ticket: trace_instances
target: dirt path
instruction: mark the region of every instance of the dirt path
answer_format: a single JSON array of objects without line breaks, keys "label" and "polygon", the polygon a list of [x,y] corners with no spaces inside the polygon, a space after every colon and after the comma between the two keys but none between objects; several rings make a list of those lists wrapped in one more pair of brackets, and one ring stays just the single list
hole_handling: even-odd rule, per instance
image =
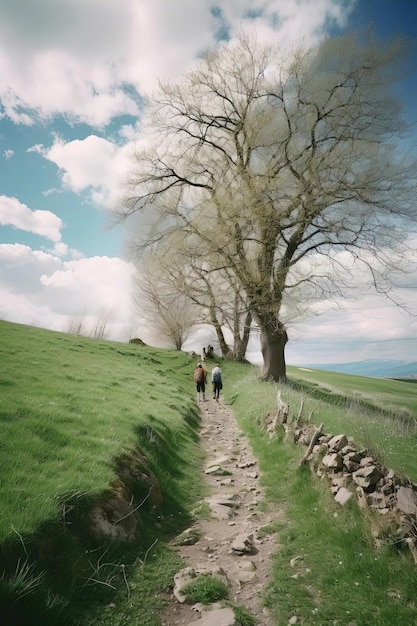
[{"label": "dirt path", "polygon": [[[260,626],[273,626],[272,617],[262,603],[261,592],[269,580],[271,567],[271,556],[277,550],[276,535],[265,532],[265,526],[283,516],[278,510],[272,513],[261,511],[262,491],[259,485],[259,472],[257,462],[253,455],[247,438],[239,429],[232,411],[224,402],[221,396],[219,403],[212,399],[200,404],[202,418],[201,441],[206,457],[205,473],[209,494],[205,499],[210,509],[209,519],[198,519],[193,527],[181,536],[180,543],[185,544],[199,537],[196,543],[176,546],[187,566],[197,573],[206,572],[225,577],[229,591],[229,599],[235,604],[250,610]],[[219,607],[213,606],[191,605],[181,601],[181,583],[188,574],[188,570],[176,575],[176,585],[163,618],[163,626],[188,625],[192,623],[219,626],[234,624],[230,609],[219,611]]]}]

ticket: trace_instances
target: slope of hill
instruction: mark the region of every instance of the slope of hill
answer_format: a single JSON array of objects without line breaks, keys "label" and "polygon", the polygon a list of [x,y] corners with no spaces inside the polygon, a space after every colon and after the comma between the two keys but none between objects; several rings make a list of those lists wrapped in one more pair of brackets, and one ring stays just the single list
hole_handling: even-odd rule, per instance
[{"label": "slope of hill", "polygon": [[[0,601],[2,626],[69,626],[92,623],[86,612],[102,611],[103,605],[118,602],[117,590],[124,589],[138,559],[145,559],[152,547],[146,567],[138,568],[135,579],[143,598],[157,610],[154,589],[165,589],[177,569],[176,556],[162,546],[163,540],[178,529],[182,531],[190,518],[188,509],[202,490],[198,469],[201,457],[197,432],[200,419],[196,408],[192,375],[195,363],[189,355],[176,351],[81,337],[0,321],[0,356],[3,366],[0,376],[1,475],[0,486]],[[149,582],[153,567],[158,571],[156,583]],[[146,625],[139,618],[136,624]]]},{"label": "slope of hill", "polygon": [[[204,435],[213,439],[213,451],[218,452],[220,428],[200,429],[201,414],[207,412],[207,405],[196,405],[192,375],[196,361],[190,355],[177,351],[86,338],[0,321],[0,355],[5,366],[0,374],[0,421],[1,427],[0,464],[4,470],[0,484],[0,588],[1,626],[117,626],[124,622],[134,626],[155,626],[179,567],[184,565],[169,541],[198,518],[206,517],[205,484],[200,473],[208,450]],[[379,626],[415,623],[416,572],[404,562],[377,559],[354,517],[350,536],[345,532],[352,520],[352,510],[340,511],[338,518],[328,515],[329,502],[322,500],[309,472],[293,470],[299,463],[299,450],[280,437],[270,438],[260,424],[276,410],[277,385],[259,380],[257,369],[231,361],[221,361],[225,382],[224,399],[239,419],[239,438],[247,433],[255,455],[262,455],[263,474],[271,497],[267,504],[289,505],[294,515],[290,526],[279,517],[270,524],[259,526],[263,533],[277,532],[283,547],[278,581],[268,580],[270,606],[282,616],[276,624],[287,624],[290,617],[303,608],[302,621],[322,626],[324,614],[335,623],[355,606],[356,623],[371,624],[377,614]],[[296,414],[320,420],[328,433],[344,432],[365,447],[372,444],[389,466],[417,481],[415,456],[417,401],[417,385],[404,382],[293,367],[288,372],[297,385],[282,386],[284,399]],[[305,572],[298,582],[289,557],[298,554],[313,561],[314,580]],[[250,469],[251,479],[256,480],[252,462],[240,462],[238,439],[223,431],[239,470]],[[250,518],[258,526],[262,509],[256,489],[250,502]],[[394,604],[387,594],[388,578],[395,580],[395,593],[410,600]],[[241,490],[228,474],[217,477],[240,495]],[[337,583],[328,594],[329,572],[337,572]],[[206,556],[215,559],[220,542],[209,541],[215,549]],[[320,598],[320,613],[315,617],[315,598]],[[362,408],[384,408],[363,414]],[[245,624],[255,623],[243,614]],[[394,417],[385,411],[394,406]]]},{"label": "slope of hill", "polygon": [[373,359],[356,362],[323,364],[308,364],[303,366],[310,368],[364,376],[391,378],[406,378],[417,377],[417,361],[410,362],[399,360],[383,360]]}]

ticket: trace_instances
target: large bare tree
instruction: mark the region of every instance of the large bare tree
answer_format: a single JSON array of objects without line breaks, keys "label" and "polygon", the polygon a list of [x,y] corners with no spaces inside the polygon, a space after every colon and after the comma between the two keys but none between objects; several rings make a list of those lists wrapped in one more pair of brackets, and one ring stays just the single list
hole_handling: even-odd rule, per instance
[{"label": "large bare tree", "polygon": [[385,292],[389,287],[389,270],[394,269],[394,250],[406,245],[405,224],[415,217],[416,164],[400,151],[398,141],[407,128],[394,87],[408,45],[403,39],[386,43],[349,35],[327,40],[312,49],[300,46],[286,53],[242,36],[209,53],[177,84],[164,84],[148,102],[144,127],[150,130],[146,148],[136,150],[134,166],[121,212],[123,218],[152,209],[158,224],[142,243],[155,245],[163,236],[177,230],[218,260],[245,294],[261,336],[261,345],[264,361],[263,376],[278,380],[286,378],[285,347],[288,339],[284,313],[287,298],[302,287],[315,298],[319,290],[328,293],[343,290],[337,275],[342,252],[356,270],[367,270],[375,287]]}]

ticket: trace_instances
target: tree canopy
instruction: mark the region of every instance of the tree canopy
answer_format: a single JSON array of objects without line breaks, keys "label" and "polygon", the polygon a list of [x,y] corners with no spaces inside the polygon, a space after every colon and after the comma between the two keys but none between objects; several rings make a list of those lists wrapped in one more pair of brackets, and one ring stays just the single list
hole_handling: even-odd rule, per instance
[{"label": "tree canopy", "polygon": [[348,35],[326,40],[316,47],[299,46],[288,52],[243,36],[208,53],[178,84],[162,84],[158,92],[148,99],[145,118],[146,139],[133,156],[134,165],[120,213],[123,218],[147,211],[154,216],[154,228],[136,245],[157,247],[163,239],[179,232],[182,249],[199,249],[200,258],[210,260],[211,275],[226,271],[237,291],[243,294],[247,308],[259,328],[264,362],[263,376],[278,380],[286,378],[285,351],[287,340],[286,305],[291,300],[306,310],[314,299],[341,292],[340,271],[348,266],[368,271],[376,289],[388,290],[390,271],[398,268],[398,247],[406,245],[405,231],[416,215],[415,196],[417,167],[415,161],[402,151],[399,142],[407,127],[394,86],[408,43],[401,38],[389,43]]}]

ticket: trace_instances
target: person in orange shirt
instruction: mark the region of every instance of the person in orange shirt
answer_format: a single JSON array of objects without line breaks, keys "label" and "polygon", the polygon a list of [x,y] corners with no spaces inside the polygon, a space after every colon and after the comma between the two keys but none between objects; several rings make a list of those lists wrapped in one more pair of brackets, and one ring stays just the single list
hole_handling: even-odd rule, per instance
[{"label": "person in orange shirt", "polygon": [[207,381],[207,373],[202,364],[200,362],[194,372],[194,382],[196,383],[197,397],[197,401],[200,401],[202,396],[203,401],[205,401],[205,385]]}]

